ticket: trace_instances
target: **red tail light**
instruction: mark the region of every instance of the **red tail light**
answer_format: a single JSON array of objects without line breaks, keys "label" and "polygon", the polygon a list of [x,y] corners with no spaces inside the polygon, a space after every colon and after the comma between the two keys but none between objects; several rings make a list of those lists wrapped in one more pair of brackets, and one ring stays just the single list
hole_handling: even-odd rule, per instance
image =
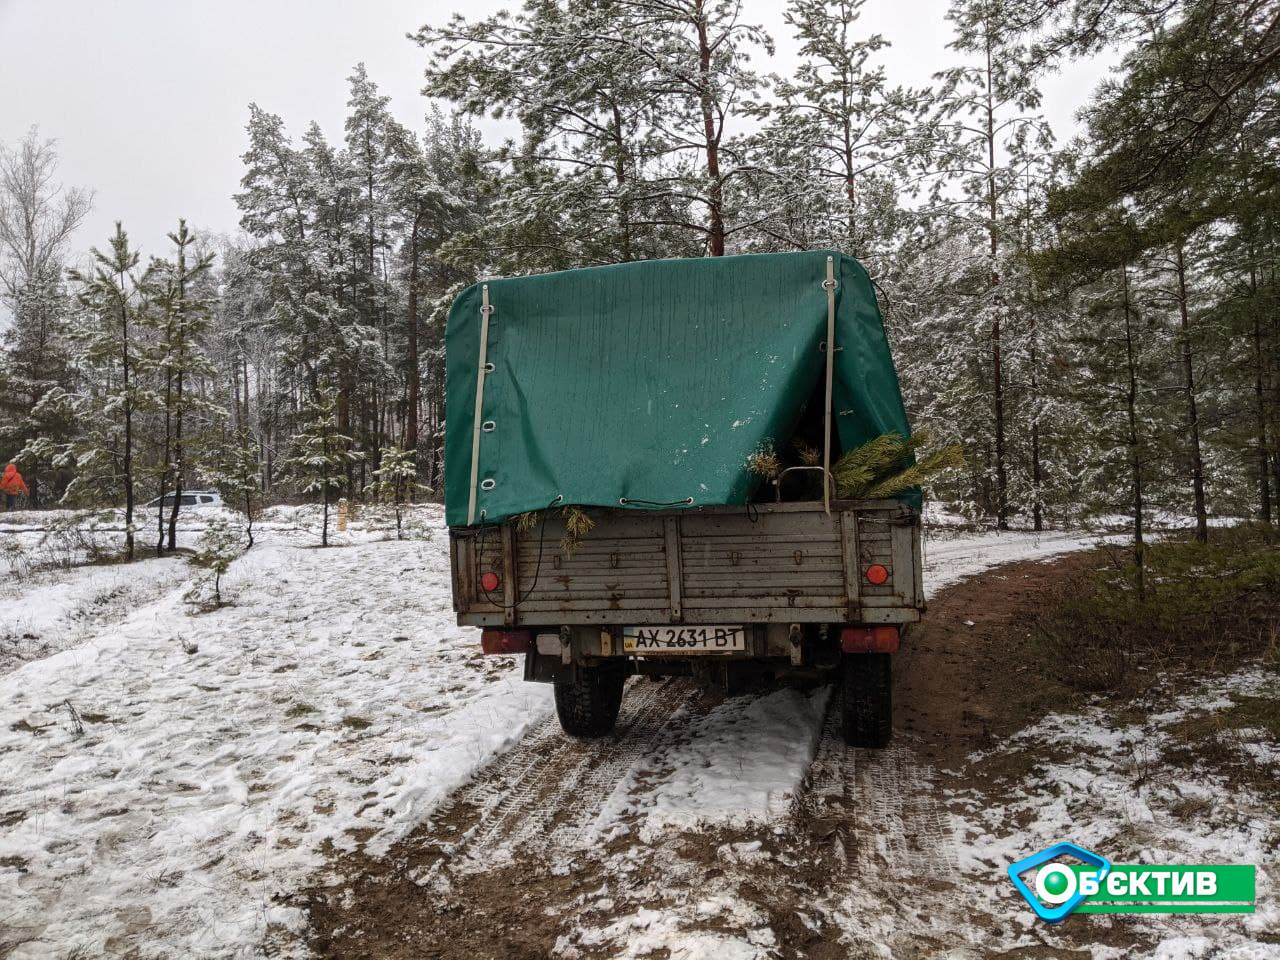
[{"label": "red tail light", "polygon": [[531,630],[484,629],[481,634],[482,652],[487,655],[520,654],[528,652],[533,647],[533,638]]},{"label": "red tail light", "polygon": [[886,567],[880,564],[872,564],[865,570],[865,577],[867,581],[874,585],[883,585],[889,579],[889,572]]},{"label": "red tail light", "polygon": [[897,653],[900,645],[900,637],[899,628],[895,626],[877,626],[873,627],[846,627],[841,632],[841,650],[846,653]]},{"label": "red tail light", "polygon": [[500,578],[494,571],[487,571],[482,574],[480,581],[482,588],[487,592],[492,592],[498,589],[501,584]]}]

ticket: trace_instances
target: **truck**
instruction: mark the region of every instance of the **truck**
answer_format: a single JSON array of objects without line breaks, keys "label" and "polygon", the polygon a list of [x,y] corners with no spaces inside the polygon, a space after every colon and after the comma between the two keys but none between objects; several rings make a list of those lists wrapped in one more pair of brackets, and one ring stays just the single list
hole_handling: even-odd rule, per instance
[{"label": "truck", "polygon": [[480,628],[484,654],[524,656],[524,679],[552,684],[561,728],[572,737],[598,737],[613,731],[629,677],[687,676],[731,690],[756,681],[834,682],[839,688],[842,736],[850,746],[883,748],[892,734],[892,666],[906,630],[924,611],[919,489],[880,499],[843,498],[837,470],[841,455],[887,434],[908,438],[910,429],[872,284],[860,263],[834,250],[651,261],[486,281],[463,290],[450,309],[446,330],[445,496],[454,607],[459,625]]}]

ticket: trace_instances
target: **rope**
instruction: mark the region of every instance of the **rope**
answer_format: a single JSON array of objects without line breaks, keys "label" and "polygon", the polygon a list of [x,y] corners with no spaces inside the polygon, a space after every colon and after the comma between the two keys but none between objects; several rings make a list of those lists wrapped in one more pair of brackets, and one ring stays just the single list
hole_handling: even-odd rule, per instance
[{"label": "rope", "polygon": [[658,508],[676,506],[688,506],[694,504],[694,499],[690,497],[674,501],[653,501],[640,499],[620,497],[618,501],[620,505],[627,505],[632,504]]}]

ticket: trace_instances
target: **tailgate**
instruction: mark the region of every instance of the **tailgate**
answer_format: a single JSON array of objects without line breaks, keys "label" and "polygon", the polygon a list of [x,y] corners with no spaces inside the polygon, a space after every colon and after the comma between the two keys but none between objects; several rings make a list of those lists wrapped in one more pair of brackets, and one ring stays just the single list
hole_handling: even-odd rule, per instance
[{"label": "tailgate", "polygon": [[[918,526],[914,512],[896,501],[835,502],[830,516],[815,503],[790,503],[656,512],[602,511],[593,514],[598,523],[569,556],[560,549],[563,527],[555,515],[528,532],[510,526],[453,530],[454,596],[460,624],[487,625],[778,623],[904,622],[917,619],[920,602]],[[874,563],[885,567],[888,575],[881,586],[868,582],[864,572]],[[499,583],[492,591],[484,588],[485,573],[497,576]]]}]

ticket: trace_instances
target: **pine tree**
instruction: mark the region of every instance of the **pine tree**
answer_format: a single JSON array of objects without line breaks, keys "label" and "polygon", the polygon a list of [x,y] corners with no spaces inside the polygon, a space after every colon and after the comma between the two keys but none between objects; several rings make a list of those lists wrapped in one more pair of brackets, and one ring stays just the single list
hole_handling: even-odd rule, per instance
[{"label": "pine tree", "polygon": [[299,483],[301,491],[308,494],[320,494],[322,503],[322,546],[328,547],[329,513],[334,496],[346,487],[349,467],[359,459],[359,454],[350,450],[351,439],[338,431],[337,400],[335,391],[329,389],[307,403],[299,429],[292,439],[292,451],[283,466]]},{"label": "pine tree", "polygon": [[793,78],[777,78],[774,83],[775,101],[764,104],[759,111],[768,124],[756,139],[760,165],[772,175],[755,180],[765,186],[761,214],[774,214],[756,227],[774,243],[801,248],[836,247],[860,258],[875,273],[877,260],[896,232],[899,194],[910,189],[910,179],[924,173],[931,143],[930,129],[922,113],[926,100],[919,92],[889,85],[883,66],[873,63],[879,52],[890,44],[880,34],[864,35],[858,23],[865,0],[792,0],[784,16],[800,44],[801,62]]},{"label": "pine tree", "polygon": [[259,460],[260,442],[249,430],[243,429],[225,437],[211,449],[202,472],[206,480],[219,490],[225,502],[244,512],[246,523],[246,549],[251,549],[255,542],[253,526],[262,501],[261,465]]},{"label": "pine tree", "polygon": [[398,447],[387,447],[380,451],[380,465],[373,472],[374,481],[366,488],[366,492],[372,496],[374,501],[391,507],[395,516],[397,539],[403,539],[403,508],[422,490],[431,491],[417,481],[417,469],[412,451],[405,450]]},{"label": "pine tree", "polygon": [[107,254],[96,248],[90,250],[94,265],[92,273],[69,272],[70,278],[81,286],[77,296],[81,307],[72,335],[77,347],[78,363],[95,377],[86,390],[75,397],[71,406],[88,428],[70,444],[69,461],[74,463],[79,474],[66,491],[69,498],[85,494],[107,496],[123,492],[125,504],[125,551],[129,561],[135,556],[135,415],[155,399],[138,377],[138,362],[144,351],[139,341],[138,314],[146,309],[149,278],[137,276],[140,254],[131,247],[122,225],[118,221]]},{"label": "pine tree", "polygon": [[1002,288],[1003,258],[1010,250],[1005,230],[1007,197],[1016,186],[1009,158],[1033,148],[1046,149],[1050,139],[1047,126],[1034,113],[1041,100],[1027,65],[1027,50],[1001,28],[1016,13],[1016,0],[955,0],[948,15],[957,32],[951,47],[972,57],[977,63],[953,68],[939,75],[942,82],[937,123],[950,127],[953,137],[942,169],[946,176],[955,180],[963,192],[963,203],[945,205],[950,214],[961,218],[966,229],[983,232],[987,243],[988,278],[984,297],[970,312],[982,312],[987,330],[992,448],[990,462],[994,482],[993,505],[999,530],[1008,528],[1009,514],[1008,413],[1006,391],[1009,374],[1005,340],[1010,316],[1010,295]]},{"label": "pine tree", "polygon": [[196,602],[213,610],[222,607],[221,580],[237,557],[242,554],[240,538],[223,517],[214,515],[208,520],[194,551],[189,558],[190,565],[208,571],[213,594],[212,603],[200,602],[201,584],[195,583],[185,598],[190,602]]},{"label": "pine tree", "polygon": [[167,236],[176,248],[174,261],[154,261],[148,272],[154,291],[149,315],[158,335],[148,351],[146,369],[164,383],[161,395],[164,426],[163,456],[158,469],[160,506],[157,510],[158,535],[155,552],[161,556],[165,547],[166,523],[163,509],[168,506],[167,549],[175,550],[177,521],[188,469],[184,432],[190,408],[206,406],[191,397],[188,387],[192,379],[212,375],[213,369],[204,350],[203,338],[209,323],[209,308],[199,284],[212,268],[212,253],[193,254],[191,249],[196,240],[181,218],[177,230]]}]

